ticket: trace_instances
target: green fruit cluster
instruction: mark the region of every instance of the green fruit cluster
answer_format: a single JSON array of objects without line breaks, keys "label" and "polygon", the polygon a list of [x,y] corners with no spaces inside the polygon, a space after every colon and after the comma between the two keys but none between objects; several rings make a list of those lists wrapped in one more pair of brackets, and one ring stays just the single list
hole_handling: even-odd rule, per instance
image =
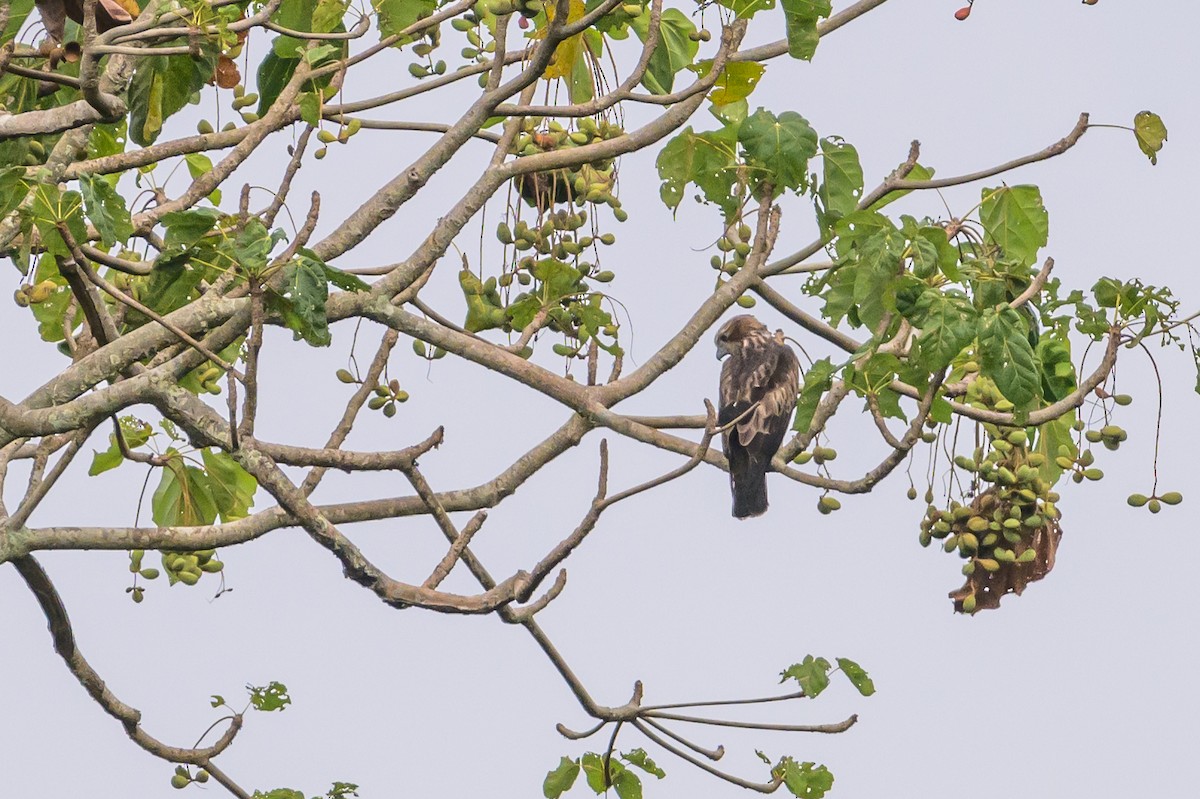
[{"label": "green fruit cluster", "polygon": [[174,773],[170,781],[171,787],[178,789],[183,789],[193,782],[202,784],[207,782],[209,778],[209,773],[203,769],[198,769],[194,777],[185,766],[176,766]]},{"label": "green fruit cluster", "polygon": [[[600,159],[584,165],[519,175],[514,178],[514,184],[522,197],[530,206],[543,210],[557,204],[574,202],[578,207],[588,203],[609,205],[620,222],[628,217],[614,193],[615,179],[615,166],[612,159]],[[551,151],[580,147],[623,136],[625,132],[621,126],[603,119],[580,118],[576,130],[568,130],[559,122],[550,119],[544,130],[537,130],[535,120],[527,120],[524,128],[514,141],[512,151],[519,156],[530,156]]]},{"label": "green fruit cluster", "polygon": [[27,307],[32,304],[37,304],[47,301],[60,286],[52,280],[47,279],[35,284],[22,284],[14,291],[14,302],[21,307]]},{"label": "green fruit cluster", "polygon": [[396,405],[407,401],[410,395],[400,387],[398,380],[392,379],[386,384],[379,384],[374,389],[374,395],[368,402],[368,407],[372,410],[382,410],[385,417],[392,418],[397,412]]},{"label": "green fruit cluster", "polygon": [[1150,496],[1134,493],[1127,498],[1127,503],[1132,507],[1138,508],[1145,506],[1152,514],[1160,512],[1164,504],[1172,506],[1180,504],[1183,500],[1183,495],[1179,492],[1174,491],[1161,494],[1154,494]]},{"label": "green fruit cluster", "polygon": [[[204,573],[217,573],[222,571],[224,564],[215,557],[216,551],[212,549],[187,552],[162,552],[161,560],[171,585],[180,582],[190,586],[196,584]],[[143,569],[142,576],[146,576],[145,574]]]},{"label": "green fruit cluster", "polygon": [[725,236],[720,237],[715,244],[720,254],[714,255],[710,258],[710,267],[729,275],[735,274],[744,266],[752,248],[751,242],[752,236],[752,229],[744,223],[739,223],[736,228],[731,227]]},{"label": "green fruit cluster", "polygon": [[[1028,450],[1028,435],[1023,428],[993,428],[994,432],[988,453],[978,448],[971,458],[961,455],[955,458],[955,466],[976,475],[980,482],[991,484],[966,505],[953,500],[945,510],[930,505],[920,527],[919,542],[926,548],[937,539],[946,553],[955,552],[964,560],[963,573],[970,578],[979,570],[993,574],[1022,569],[1037,559],[1038,549],[1035,540],[1056,531],[1061,514],[1057,507],[1059,496],[1042,477],[1040,469],[1046,462],[1045,455]],[[961,599],[961,609],[972,614],[978,606],[974,586],[978,581],[969,580]],[[1000,581],[1009,585],[1027,582],[1016,577]]]}]

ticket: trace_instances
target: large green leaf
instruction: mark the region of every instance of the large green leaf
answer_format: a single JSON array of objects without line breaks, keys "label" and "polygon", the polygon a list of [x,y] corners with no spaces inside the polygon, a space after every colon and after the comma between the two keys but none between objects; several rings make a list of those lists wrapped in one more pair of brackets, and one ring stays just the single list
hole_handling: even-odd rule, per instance
[{"label": "large green leaf", "polygon": [[818,146],[817,134],[802,116],[794,112],[785,112],[777,116],[771,112],[761,108],[742,122],[738,132],[738,140],[744,151],[754,176],[759,182],[773,184],[778,191],[787,188],[798,190],[804,186],[807,179],[809,159],[816,155]]},{"label": "large green leaf", "polygon": [[201,450],[201,455],[209,481],[210,492],[222,521],[227,522],[245,517],[253,505],[254,497],[257,487],[257,481],[227,454],[218,450]]},{"label": "large green leaf", "polygon": [[823,181],[820,187],[819,194],[824,218],[822,223],[823,227],[828,227],[837,220],[855,211],[862,196],[864,180],[863,172],[857,151],[851,144],[835,137],[828,137],[820,141],[823,164]]},{"label": "large green leaf", "polygon": [[563,756],[558,766],[547,774],[543,784],[543,794],[546,799],[557,799],[574,785],[580,771],[580,766],[578,762]]},{"label": "large green leaf", "polygon": [[314,346],[328,346],[331,342],[325,306],[328,295],[328,284],[322,263],[300,254],[293,263],[285,267],[283,286],[278,294],[269,294],[268,305],[282,317],[284,325],[293,331],[296,339],[302,339]]},{"label": "large green leaf", "polygon": [[822,657],[815,658],[811,655],[807,655],[801,663],[794,664],[781,673],[781,683],[791,678],[798,682],[807,698],[816,698],[829,684],[829,678],[828,674],[832,667],[828,660]]},{"label": "large green leaf", "polygon": [[128,91],[130,112],[129,125],[129,136],[138,145],[147,146],[153,143],[161,132],[163,123],[191,101],[193,94],[201,90],[214,72],[218,54],[212,45],[202,41],[199,45],[200,55],[154,56],[140,59]]},{"label": "large green leaf", "polygon": [[822,765],[817,765],[811,762],[797,763],[789,758],[785,763],[783,772],[784,784],[792,795],[801,799],[819,799],[832,789],[834,779],[832,774]]},{"label": "large green leaf", "polygon": [[[765,66],[757,62],[746,61],[727,63],[717,79],[708,97],[715,106],[722,106],[746,99],[754,90],[765,71]],[[705,74],[711,67],[711,61],[702,61],[699,65]]]},{"label": "large green leaf", "polygon": [[785,16],[789,54],[794,58],[811,61],[819,41],[817,25],[821,18],[827,18],[832,12],[831,0],[780,0]]},{"label": "large green leaf", "polygon": [[736,178],[736,154],[735,131],[731,128],[697,134],[690,126],[669,141],[657,158],[656,163],[659,175],[663,182],[660,188],[660,197],[669,208],[676,209],[682,201],[687,184],[693,183],[700,188],[705,201],[718,205],[727,218],[738,210],[740,204],[734,193]]},{"label": "large green leaf", "polygon": [[777,0],[718,0],[720,5],[733,11],[736,17],[740,19],[750,19],[759,11],[774,9]]},{"label": "large green leaf", "polygon": [[803,385],[797,403],[793,427],[798,432],[807,433],[811,424],[814,414],[825,391],[830,388],[832,376],[835,370],[834,366],[828,357],[814,362],[809,371],[804,374]]},{"label": "large green leaf", "polygon": [[1040,395],[1041,387],[1040,373],[1033,350],[1028,339],[1028,331],[1024,318],[1015,310],[1005,305],[998,310],[993,308],[984,312],[979,327],[978,336],[981,361],[981,373],[994,381],[1002,394],[1019,408],[1025,408]]},{"label": "large green leaf", "polygon": [[[699,43],[691,38],[697,29],[690,19],[679,9],[669,8],[662,13],[660,21],[659,43],[652,55],[642,83],[653,94],[667,94],[671,92],[675,75],[692,63],[699,49]],[[649,14],[643,13],[632,21],[632,26],[641,40],[645,43],[649,28]]]},{"label": "large green leaf", "polygon": [[13,40],[17,35],[34,7],[34,0],[10,0],[8,19],[0,38],[0,42],[6,43]]},{"label": "large green leaf", "polygon": [[159,485],[152,498],[152,517],[155,524],[161,527],[170,526],[195,526],[212,524],[217,517],[217,506],[211,494],[208,476],[199,468],[187,464],[176,450],[167,450],[168,460],[163,468]]},{"label": "large green leaf", "polygon": [[102,243],[106,246],[123,243],[134,234],[128,209],[123,198],[105,178],[97,176],[85,175],[80,177],[80,187],[87,215],[100,234]]},{"label": "large green leaf", "polygon": [[978,321],[978,314],[968,298],[958,292],[944,292],[927,288],[918,298],[913,308],[906,315],[921,331],[914,349],[914,357],[927,371],[934,372],[949,364],[957,355],[975,339]]},{"label": "large green leaf", "polygon": [[257,83],[259,98],[257,112],[260,116],[265,115],[278,98],[280,94],[292,77],[296,68],[300,64],[301,60],[299,56],[290,57],[280,57],[272,48],[261,63],[257,72]]},{"label": "large green leaf", "polygon": [[1028,266],[1036,261],[1038,250],[1048,242],[1048,216],[1038,187],[1030,185],[1006,186],[995,189],[983,189],[980,210],[980,219],[990,240],[1000,247],[1006,257]]},{"label": "large green leaf", "polygon": [[[379,30],[381,37],[388,37],[399,33],[420,19],[430,15],[437,9],[437,2],[433,0],[372,0],[372,5],[376,12]],[[406,38],[399,41],[396,46],[401,46],[412,39]]]}]

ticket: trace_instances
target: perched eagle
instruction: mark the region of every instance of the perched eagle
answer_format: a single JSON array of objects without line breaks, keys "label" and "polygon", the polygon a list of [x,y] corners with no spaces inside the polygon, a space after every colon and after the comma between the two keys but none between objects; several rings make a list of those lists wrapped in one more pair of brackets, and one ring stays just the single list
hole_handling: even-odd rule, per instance
[{"label": "perched eagle", "polygon": [[762,515],[768,508],[766,474],[771,460],[780,447],[795,407],[799,383],[799,363],[791,348],[782,342],[782,331],[773,335],[753,315],[740,315],[730,320],[721,327],[715,338],[718,360],[727,357],[721,369],[719,392],[719,425],[724,426],[738,419],[736,423],[722,434],[724,452],[728,460],[733,500],[732,516],[742,518]]}]

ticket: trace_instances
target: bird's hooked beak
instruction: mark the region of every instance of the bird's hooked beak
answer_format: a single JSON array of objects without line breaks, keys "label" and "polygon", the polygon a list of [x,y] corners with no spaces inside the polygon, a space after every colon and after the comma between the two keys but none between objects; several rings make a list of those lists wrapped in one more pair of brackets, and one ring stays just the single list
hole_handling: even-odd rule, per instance
[{"label": "bird's hooked beak", "polygon": [[726,343],[718,339],[715,343],[716,345],[716,358],[719,362],[725,357],[731,354]]}]

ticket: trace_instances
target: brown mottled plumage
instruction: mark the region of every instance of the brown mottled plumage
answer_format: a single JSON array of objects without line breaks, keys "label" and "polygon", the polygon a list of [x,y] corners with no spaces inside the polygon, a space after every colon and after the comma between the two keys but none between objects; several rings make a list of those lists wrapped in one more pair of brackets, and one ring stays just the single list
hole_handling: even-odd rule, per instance
[{"label": "brown mottled plumage", "polygon": [[733,517],[742,518],[760,515],[767,510],[766,472],[786,433],[794,410],[799,383],[799,364],[794,352],[782,341],[782,332],[773,335],[752,315],[740,315],[726,322],[715,336],[718,360],[728,356],[722,367],[719,390],[719,424],[723,426],[741,417],[723,436],[723,449],[728,460],[733,500]]}]

